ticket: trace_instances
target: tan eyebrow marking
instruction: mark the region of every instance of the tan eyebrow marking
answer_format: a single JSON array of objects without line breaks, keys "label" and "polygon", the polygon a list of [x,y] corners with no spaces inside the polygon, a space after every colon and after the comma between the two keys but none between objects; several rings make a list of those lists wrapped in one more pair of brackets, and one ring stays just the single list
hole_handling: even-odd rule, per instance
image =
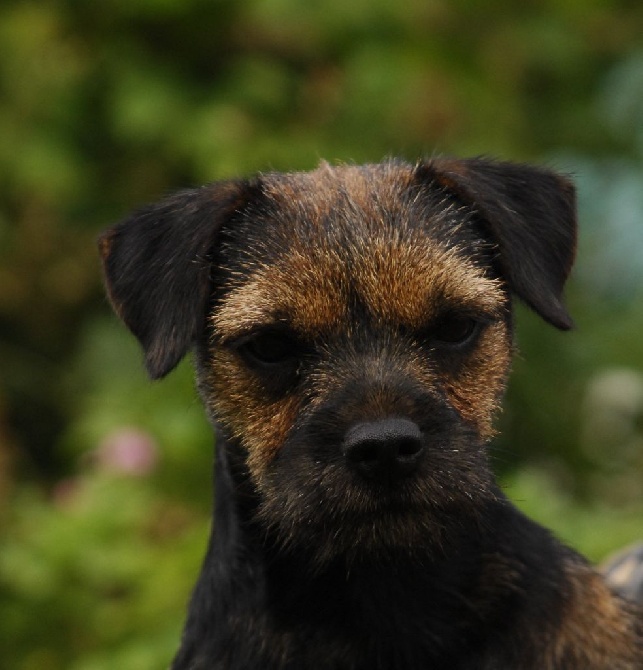
[{"label": "tan eyebrow marking", "polygon": [[465,258],[454,248],[448,249],[436,244],[409,244],[407,240],[393,245],[388,241],[375,241],[367,256],[357,259],[355,267],[357,289],[372,313],[377,317],[393,323],[401,323],[411,327],[422,328],[443,309],[448,308],[485,312],[491,315],[499,313],[504,303],[499,281],[485,276],[483,270]]},{"label": "tan eyebrow marking", "polygon": [[330,249],[318,249],[306,254],[295,247],[276,264],[259,268],[248,281],[230,291],[211,318],[216,334],[222,338],[232,338],[254,328],[285,322],[293,329],[303,334],[314,335],[338,327],[347,320],[348,296],[347,272],[341,259]]},{"label": "tan eyebrow marking", "polygon": [[421,329],[444,308],[485,312],[490,315],[500,313],[504,303],[499,281],[485,276],[483,270],[454,250],[445,248],[433,243],[413,244],[406,240],[369,239],[367,253],[349,247],[339,250],[327,244],[305,252],[296,245],[275,264],[260,266],[248,280],[231,290],[211,318],[217,338],[231,339],[258,328],[283,323],[305,336],[313,336],[345,327],[350,317],[351,294],[361,301],[377,320]]}]

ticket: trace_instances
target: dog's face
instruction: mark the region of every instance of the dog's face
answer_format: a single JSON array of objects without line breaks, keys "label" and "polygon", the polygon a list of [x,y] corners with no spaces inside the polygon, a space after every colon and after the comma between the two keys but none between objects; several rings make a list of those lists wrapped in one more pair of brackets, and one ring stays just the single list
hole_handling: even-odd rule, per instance
[{"label": "dog's face", "polygon": [[213,415],[244,448],[251,477],[260,492],[263,520],[278,526],[281,536],[309,542],[326,528],[332,529],[335,547],[369,542],[408,542],[429,527],[434,538],[445,514],[460,514],[462,505],[475,515],[478,497],[491,495],[484,448],[509,364],[509,296],[492,263],[493,249],[470,218],[440,192],[423,193],[410,170],[344,168],[340,170],[321,169],[314,173],[277,178],[264,184],[262,205],[251,209],[221,236],[224,247],[214,264],[214,304],[210,315],[211,341],[204,371],[204,398]]},{"label": "dog's face", "polygon": [[509,367],[511,350],[511,292],[516,293],[548,320],[563,329],[570,325],[559,297],[572,260],[574,237],[573,191],[568,182],[546,171],[481,161],[436,161],[414,167],[394,162],[374,166],[333,168],[324,164],[312,173],[267,175],[252,182],[230,182],[179,195],[130,219],[102,239],[110,295],[118,311],[144,345],[153,377],[165,374],[192,343],[198,348],[199,387],[208,410],[241,460],[257,502],[257,521],[285,545],[307,546],[322,560],[359,548],[370,551],[391,547],[439,546],[448,541],[450,528],[477,522],[495,490],[485,448]]}]

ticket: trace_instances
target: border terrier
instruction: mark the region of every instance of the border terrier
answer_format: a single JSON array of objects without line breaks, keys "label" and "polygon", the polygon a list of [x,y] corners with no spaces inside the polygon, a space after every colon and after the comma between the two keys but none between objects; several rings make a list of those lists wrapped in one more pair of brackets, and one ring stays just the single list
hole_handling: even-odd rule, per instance
[{"label": "border terrier", "polygon": [[643,615],[636,605],[615,594],[585,560],[515,508],[500,489],[491,470],[487,446],[494,433],[493,420],[503,395],[513,350],[512,300],[519,298],[551,325],[564,330],[573,326],[561,296],[573,261],[576,234],[575,193],[571,181],[547,169],[489,160],[437,158],[412,165],[394,160],[374,165],[333,167],[324,163],[311,173],[263,174],[248,180],[229,180],[178,193],[135,213],[100,237],[108,293],[115,310],[143,346],[148,373],[156,380],[171,371],[188,350],[193,349],[200,395],[217,433],[214,524],[209,547],[192,599],[175,670],[633,670],[643,668]]}]

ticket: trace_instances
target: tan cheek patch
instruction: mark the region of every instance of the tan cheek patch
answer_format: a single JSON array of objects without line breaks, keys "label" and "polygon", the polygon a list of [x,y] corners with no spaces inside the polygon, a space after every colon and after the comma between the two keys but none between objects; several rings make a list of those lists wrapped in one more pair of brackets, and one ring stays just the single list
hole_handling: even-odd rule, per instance
[{"label": "tan cheek patch", "polygon": [[300,407],[300,399],[297,395],[288,396],[272,402],[267,400],[263,386],[247,368],[237,360],[234,354],[222,349],[214,351],[211,376],[209,380],[212,391],[209,400],[209,408],[234,438],[238,439],[248,452],[247,464],[254,480],[259,483],[263,479],[266,469],[285,440],[297,417]]},{"label": "tan cheek patch", "polygon": [[481,337],[476,349],[453,376],[445,376],[444,385],[451,404],[465,420],[474,425],[483,440],[487,440],[494,436],[493,419],[498,407],[506,381],[511,359],[511,345],[505,324],[497,323],[488,327]]}]

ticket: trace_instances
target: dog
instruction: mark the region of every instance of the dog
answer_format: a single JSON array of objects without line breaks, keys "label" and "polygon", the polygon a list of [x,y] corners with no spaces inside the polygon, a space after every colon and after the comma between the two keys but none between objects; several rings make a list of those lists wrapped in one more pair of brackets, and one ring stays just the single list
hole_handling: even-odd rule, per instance
[{"label": "dog", "polygon": [[198,390],[217,433],[214,525],[207,553],[192,599],[174,670],[633,670],[643,668],[643,611],[608,588],[604,578],[582,558],[516,509],[499,489],[489,463],[488,446],[508,375],[513,347],[512,301],[520,299],[548,323],[565,331],[573,326],[562,293],[574,259],[576,235],[575,190],[571,180],[547,169],[486,159],[433,158],[413,165],[395,160],[364,166],[322,164],[310,173],[272,173],[185,190],[141,210],[102,235],[100,243],[107,289],[113,308],[141,343],[152,379],[166,376],[190,349],[194,352]]}]

